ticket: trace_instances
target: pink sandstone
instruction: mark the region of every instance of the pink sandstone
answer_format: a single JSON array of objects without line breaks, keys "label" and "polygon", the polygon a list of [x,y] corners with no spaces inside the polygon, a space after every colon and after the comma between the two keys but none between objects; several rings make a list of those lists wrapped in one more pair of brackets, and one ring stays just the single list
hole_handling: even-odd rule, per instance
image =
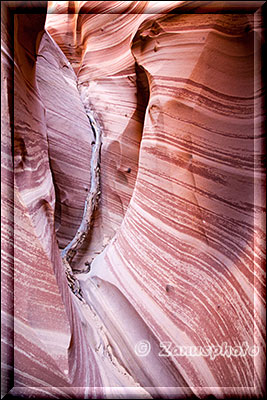
[{"label": "pink sandstone", "polygon": [[[215,396],[221,398],[262,396],[264,392],[265,340],[264,298],[265,234],[263,220],[265,216],[263,150],[263,90],[261,85],[262,7],[264,2],[182,2],[55,1],[48,2],[2,2],[2,205],[3,225],[2,310],[3,394],[52,398],[174,398]],[[73,238],[82,220],[86,198],[90,189],[91,160],[94,141],[94,122],[102,133],[100,202],[95,212],[90,231],[70,266],[72,270],[67,279],[61,252]],[[170,343],[172,348],[180,346],[204,347],[226,344],[233,347],[244,343],[259,350],[256,356],[234,357],[177,356],[159,357],[163,343]],[[141,354],[148,342],[150,347],[147,355]],[[14,30],[11,22],[14,14]]]}]

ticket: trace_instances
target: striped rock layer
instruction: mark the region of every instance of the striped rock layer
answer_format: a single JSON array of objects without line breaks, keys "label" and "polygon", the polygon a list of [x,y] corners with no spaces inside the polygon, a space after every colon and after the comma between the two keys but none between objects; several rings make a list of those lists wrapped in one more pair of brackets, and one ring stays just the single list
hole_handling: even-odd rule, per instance
[{"label": "striped rock layer", "polygon": [[[263,132],[263,92],[261,74],[262,21],[261,2],[238,4],[206,2],[101,2],[85,2],[4,2],[2,17],[2,164],[3,266],[2,270],[3,370],[3,392],[16,396],[71,398],[178,398],[213,395],[217,397],[261,397],[264,391],[265,336],[264,327],[265,262]],[[90,185],[90,164],[94,134],[84,108],[90,109],[102,134],[101,163],[101,198],[90,232],[71,265],[82,292],[81,300],[70,290],[60,252],[73,238],[81,222],[85,201]],[[235,355],[180,354],[181,345],[184,349],[236,349]]]}]

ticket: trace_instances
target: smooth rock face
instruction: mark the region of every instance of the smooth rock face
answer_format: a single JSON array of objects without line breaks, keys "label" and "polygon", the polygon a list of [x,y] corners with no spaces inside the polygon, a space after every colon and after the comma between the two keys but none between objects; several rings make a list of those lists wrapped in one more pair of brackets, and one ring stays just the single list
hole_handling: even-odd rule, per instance
[{"label": "smooth rock face", "polygon": [[[28,8],[14,18],[14,55],[12,49],[10,13],[13,6],[5,2],[2,21],[2,159],[3,261],[2,276],[3,306],[3,393],[9,392],[14,396],[37,396],[69,398],[118,398],[185,397],[210,395],[247,397],[262,396],[264,389],[264,262],[265,258],[263,147],[263,91],[261,85],[261,2],[244,3],[241,14],[230,4],[203,5],[178,2],[49,2],[46,15],[46,4],[37,2],[28,6],[39,10],[31,15]],[[101,164],[101,198],[88,236],[71,264],[82,293],[81,300],[70,290],[60,252],[73,238],[82,220],[86,197],[90,186],[90,166],[94,133],[84,107],[90,108],[102,133]],[[179,355],[179,346],[203,349],[218,345],[217,350],[243,345],[244,356],[237,347],[235,356]],[[29,7],[18,2],[17,7]]]},{"label": "smooth rock face", "polygon": [[[65,386],[70,385],[62,370],[68,366],[67,349],[70,333],[64,305],[61,298],[53,269],[54,252],[51,245],[53,230],[49,230],[53,217],[51,213],[53,205],[53,187],[50,183],[50,172],[48,160],[45,156],[46,148],[44,136],[43,108],[40,103],[35,87],[34,75],[33,46],[43,28],[46,15],[38,15],[33,19],[26,15],[16,15],[14,22],[14,82],[12,79],[11,48],[8,41],[4,42],[4,79],[7,84],[2,92],[4,131],[2,152],[4,152],[3,175],[3,198],[4,222],[8,229],[3,238],[4,245],[5,265],[2,270],[3,286],[3,305],[2,310],[4,331],[8,335],[3,341],[4,365],[7,370],[6,379],[3,383],[4,395],[14,386]],[[14,129],[15,133],[12,144],[10,132],[12,125],[12,105],[14,105]],[[8,12],[3,6],[4,22],[8,21]],[[30,25],[32,29],[31,40],[26,40]],[[14,176],[12,165],[12,147],[14,156]],[[12,83],[14,83],[14,98],[12,99]],[[25,36],[25,43],[22,48],[24,28]],[[46,390],[40,389],[40,393],[45,394]],[[44,227],[48,235],[44,235]]]},{"label": "smooth rock face", "polygon": [[88,120],[85,114],[83,105],[77,90],[77,80],[68,60],[62,53],[49,34],[45,31],[39,47],[36,69],[37,86],[46,111],[47,138],[49,149],[49,157],[56,197],[55,222],[55,228],[60,248],[65,247],[75,234],[82,217],[84,204],[90,180],[91,143],[93,139],[93,134]]}]

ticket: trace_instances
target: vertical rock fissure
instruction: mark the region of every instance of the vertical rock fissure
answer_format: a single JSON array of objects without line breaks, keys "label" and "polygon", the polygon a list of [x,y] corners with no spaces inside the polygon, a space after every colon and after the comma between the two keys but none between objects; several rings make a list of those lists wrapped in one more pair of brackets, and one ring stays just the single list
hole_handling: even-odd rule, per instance
[{"label": "vertical rock fissure", "polygon": [[84,242],[89,233],[92,223],[94,213],[98,205],[101,193],[100,186],[100,171],[101,149],[102,139],[101,130],[97,123],[92,111],[90,109],[88,105],[83,103],[87,117],[91,126],[94,137],[94,139],[91,144],[92,148],[90,171],[91,182],[90,183],[90,189],[86,198],[82,220],[80,225],[74,237],[68,245],[62,250],[61,255],[69,286],[75,295],[81,300],[83,299],[79,283],[73,273],[71,265],[73,259]]}]

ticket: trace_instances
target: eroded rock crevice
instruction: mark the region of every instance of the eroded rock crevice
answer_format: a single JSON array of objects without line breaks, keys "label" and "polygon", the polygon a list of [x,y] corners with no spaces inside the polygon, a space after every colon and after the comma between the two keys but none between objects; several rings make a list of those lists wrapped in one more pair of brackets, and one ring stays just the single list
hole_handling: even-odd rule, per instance
[{"label": "eroded rock crevice", "polygon": [[92,225],[92,221],[94,213],[98,206],[100,198],[101,193],[100,188],[100,174],[101,164],[100,166],[102,138],[101,130],[97,124],[92,112],[87,106],[85,106],[86,114],[90,123],[93,133],[95,139],[91,142],[92,146],[91,161],[90,187],[85,203],[83,215],[81,223],[74,237],[70,243],[66,246],[62,252],[62,257],[65,258],[68,263],[71,263],[73,258],[84,242],[87,236]]}]

